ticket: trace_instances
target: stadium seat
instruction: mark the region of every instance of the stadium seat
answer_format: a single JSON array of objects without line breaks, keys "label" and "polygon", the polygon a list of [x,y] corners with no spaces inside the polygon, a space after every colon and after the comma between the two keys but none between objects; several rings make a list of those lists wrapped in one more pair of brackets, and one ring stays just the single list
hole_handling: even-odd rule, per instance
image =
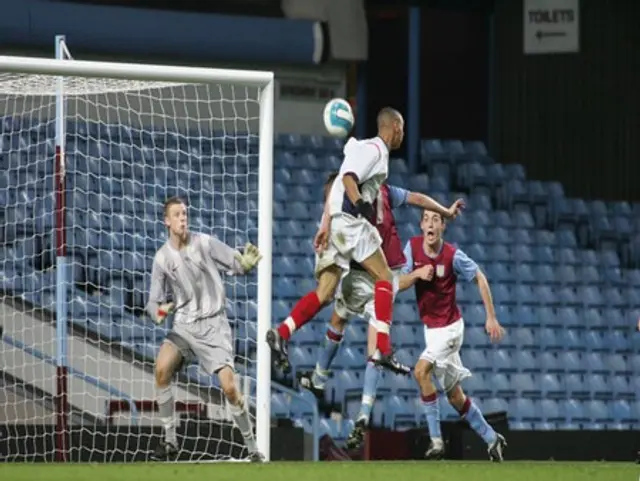
[{"label": "stadium seat", "polygon": [[518,371],[526,373],[531,373],[539,371],[543,367],[538,364],[531,351],[525,350],[518,350],[511,355],[510,356],[506,350],[498,350],[494,352],[494,362],[498,371],[501,372],[513,372]]}]

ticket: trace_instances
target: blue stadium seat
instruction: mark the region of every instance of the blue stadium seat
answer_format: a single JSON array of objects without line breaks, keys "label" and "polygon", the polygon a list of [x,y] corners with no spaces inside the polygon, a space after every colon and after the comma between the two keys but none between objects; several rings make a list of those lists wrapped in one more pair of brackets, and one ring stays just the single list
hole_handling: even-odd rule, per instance
[{"label": "blue stadium seat", "polygon": [[508,264],[502,263],[492,262],[485,267],[487,276],[489,280],[489,282],[494,283],[504,282],[508,283],[515,280],[515,274],[508,266]]},{"label": "blue stadium seat", "polygon": [[513,372],[518,371],[526,373],[533,373],[539,371],[541,367],[538,364],[531,351],[521,349],[516,351],[511,355],[505,350],[498,350],[494,352],[494,362],[499,372]]},{"label": "blue stadium seat", "polygon": [[[473,373],[472,376],[467,378],[462,381],[462,386],[465,392],[469,395],[475,397],[486,397],[491,395],[494,388],[496,388],[492,384],[485,382],[485,378],[483,374],[479,373]],[[441,386],[438,387],[441,389]]]},{"label": "blue stadium seat", "polygon": [[564,373],[565,368],[562,364],[562,353],[552,352],[546,351],[542,351],[536,358],[536,371],[548,373],[553,374],[560,373]]},{"label": "blue stadium seat", "polygon": [[483,328],[475,327],[470,327],[465,330],[465,343],[470,347],[480,348],[484,348],[489,347],[490,343],[486,334],[485,333]]},{"label": "blue stadium seat", "polygon": [[478,349],[468,349],[461,352],[463,364],[473,372],[476,373],[492,372],[493,368],[494,367],[485,354],[484,350]]},{"label": "blue stadium seat", "polygon": [[492,185],[490,174],[486,167],[479,163],[475,162],[472,162],[458,167],[457,172],[457,182],[460,187],[464,189],[473,190],[483,186],[488,192]]},{"label": "blue stadium seat", "polygon": [[554,252],[550,246],[542,245],[534,249],[534,254],[536,262],[542,264],[547,264],[551,265],[556,263],[556,258],[555,260]]},{"label": "blue stadium seat", "polygon": [[[513,308],[513,317],[515,320],[517,325],[525,327],[532,326],[539,326],[540,324],[536,317],[536,311],[530,306],[521,305]],[[545,321],[545,314],[538,316],[543,319],[543,324]]]},{"label": "blue stadium seat", "polygon": [[561,411],[561,407],[558,401],[551,399],[542,399],[539,405],[542,416],[545,421],[551,423],[563,423],[565,419]]},{"label": "blue stadium seat", "polygon": [[[367,345],[367,340],[368,324],[355,321],[350,321],[345,331],[344,335],[344,339],[347,344],[351,346],[361,347]],[[395,326],[393,331],[395,336],[396,329]]]},{"label": "blue stadium seat", "polygon": [[509,417],[516,419],[521,422],[530,423],[542,421],[542,415],[540,411],[539,406],[529,399],[515,399],[509,402]]},{"label": "blue stadium seat", "polygon": [[591,392],[589,387],[584,380],[583,377],[577,374],[570,374],[564,378],[567,393],[571,398],[580,399],[580,400],[589,399],[591,395]]},{"label": "blue stadium seat", "polygon": [[393,337],[394,343],[401,347],[409,348],[414,347],[422,347],[424,343],[422,329],[417,329],[409,325],[406,324],[393,327]]},{"label": "blue stadium seat", "polygon": [[620,331],[610,331],[605,335],[606,343],[608,347],[612,352],[617,353],[625,354],[631,352],[631,343],[629,337],[624,333]]},{"label": "blue stadium seat", "polygon": [[333,363],[336,369],[345,369],[345,370],[362,368],[366,363],[366,355],[363,349],[353,346],[352,347],[342,346],[335,358]]},{"label": "blue stadium seat", "polygon": [[498,398],[489,398],[483,402],[483,412],[485,415],[490,414],[503,413],[507,413],[509,408],[507,403],[504,399]]},{"label": "blue stadium seat", "polygon": [[515,278],[519,283],[526,284],[534,284],[540,281],[534,274],[532,266],[528,264],[516,263],[515,268]]},{"label": "blue stadium seat", "polygon": [[490,180],[492,186],[497,187],[501,186],[505,181],[507,177],[504,166],[498,163],[487,166],[487,173]]},{"label": "blue stadium seat", "polygon": [[525,180],[526,176],[526,172],[524,166],[520,164],[506,164],[505,167],[505,173],[508,179],[512,179],[521,180]]},{"label": "blue stadium seat", "polygon": [[629,376],[634,373],[633,366],[633,359],[630,359],[628,364],[625,360],[622,355],[616,354],[612,354],[608,355],[602,355],[606,371],[614,375]]},{"label": "blue stadium seat", "polygon": [[517,396],[528,398],[539,398],[541,394],[541,390],[536,384],[531,374],[523,373],[516,373],[511,376],[511,385],[515,392]]},{"label": "blue stadium seat", "polygon": [[518,350],[523,349],[529,349],[538,348],[539,344],[535,341],[533,333],[531,329],[527,328],[515,328],[510,331],[507,335],[505,339],[505,344],[510,344],[511,346],[515,346]]},{"label": "blue stadium seat", "polygon": [[289,404],[286,398],[286,395],[279,393],[271,393],[271,416],[281,419],[285,419],[289,417]]},{"label": "blue stadium seat", "polygon": [[578,277],[583,284],[592,286],[599,285],[602,281],[600,274],[598,270],[595,266],[591,265],[583,265],[576,268],[577,269]]},{"label": "blue stadium seat", "polygon": [[[515,258],[511,255],[507,246],[499,244],[491,245],[487,250],[487,261],[498,262],[513,262]],[[474,257],[471,258],[474,259]]]},{"label": "blue stadium seat", "polygon": [[398,396],[390,396],[385,403],[385,415],[386,425],[394,429],[401,429],[404,427],[414,427],[418,420],[418,414],[412,404]]}]

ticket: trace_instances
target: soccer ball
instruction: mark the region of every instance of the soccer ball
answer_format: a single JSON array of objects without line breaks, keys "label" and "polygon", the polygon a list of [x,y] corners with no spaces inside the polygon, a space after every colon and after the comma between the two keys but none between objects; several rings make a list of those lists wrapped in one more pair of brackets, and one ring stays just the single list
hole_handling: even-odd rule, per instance
[{"label": "soccer ball", "polygon": [[339,138],[344,138],[349,134],[353,127],[354,123],[354,116],[350,105],[346,100],[338,98],[334,98],[327,103],[324,109],[323,117],[326,130],[331,136]]}]

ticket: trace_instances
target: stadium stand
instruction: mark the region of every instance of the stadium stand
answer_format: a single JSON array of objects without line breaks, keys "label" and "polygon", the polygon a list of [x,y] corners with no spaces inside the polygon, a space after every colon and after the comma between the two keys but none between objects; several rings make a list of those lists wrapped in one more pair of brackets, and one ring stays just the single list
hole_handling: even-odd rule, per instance
[{"label": "stadium stand", "polygon": [[[446,237],[481,263],[491,281],[500,320],[509,331],[503,344],[492,347],[483,331],[484,313],[474,286],[459,285],[458,297],[467,325],[463,358],[475,375],[464,386],[487,412],[507,410],[512,429],[640,428],[640,399],[636,397],[640,375],[640,347],[630,340],[640,309],[640,231],[640,204],[567,198],[560,183],[528,180],[523,165],[501,165],[491,158],[482,142],[423,140],[421,147],[422,174],[409,176],[406,162],[393,159],[389,183],[428,193],[447,205],[459,195],[468,199],[468,211],[448,227]],[[158,149],[152,163],[145,158],[145,147],[153,148],[151,137],[142,139],[143,149],[103,153],[96,142],[85,157],[74,151],[74,125],[69,126],[67,199],[75,209],[68,236],[75,284],[69,314],[73,322],[112,342],[128,346],[147,358],[154,356],[165,333],[142,316],[153,252],[165,238],[159,208],[166,195],[190,191],[189,203],[203,208],[201,217],[191,219],[192,229],[223,224],[229,229],[237,225],[236,245],[245,243],[244,225],[255,226],[256,214],[206,209],[218,202],[216,188],[199,172],[173,179],[164,165],[181,159],[158,159]],[[273,321],[284,318],[292,302],[312,287],[313,254],[310,242],[322,209],[319,179],[340,167],[341,142],[315,136],[279,135],[275,144]],[[35,195],[52,164],[50,160],[17,165],[10,155],[0,155],[0,213],[2,217],[0,289],[53,311],[55,299],[51,249],[52,198]],[[365,326],[357,320],[349,328],[327,390],[327,397],[353,415],[362,383]],[[414,381],[386,374],[373,422],[389,427],[402,428],[422,422]],[[401,294],[396,305],[394,336],[404,361],[415,360],[422,348],[421,329],[411,291]],[[291,348],[292,365],[299,370],[313,367],[315,346],[320,342],[330,310],[326,310],[294,338]],[[294,418],[297,425],[310,429],[307,406],[290,402],[285,395],[273,394],[272,416]],[[419,212],[406,209],[397,211],[396,217],[403,240],[419,233]],[[321,431],[341,440],[348,436],[351,421],[321,420]],[[2,152],[10,151],[12,143],[34,142],[27,129],[19,133],[5,127],[2,134]],[[253,355],[255,334],[242,333],[236,349],[244,355]],[[250,317],[255,319],[255,305],[229,304],[230,312]],[[252,182],[242,175],[226,179],[225,192],[233,191],[235,182]],[[442,409],[444,419],[457,417],[445,402]],[[193,144],[189,155],[197,155],[205,144]],[[210,382],[192,370],[194,381]],[[251,329],[252,323],[241,323],[236,329]],[[116,126],[107,135],[116,136],[121,132]],[[257,158],[248,145],[242,150]],[[177,190],[165,189],[164,185],[178,185]],[[109,162],[131,157],[131,162]],[[121,305],[130,307],[123,315]]]}]

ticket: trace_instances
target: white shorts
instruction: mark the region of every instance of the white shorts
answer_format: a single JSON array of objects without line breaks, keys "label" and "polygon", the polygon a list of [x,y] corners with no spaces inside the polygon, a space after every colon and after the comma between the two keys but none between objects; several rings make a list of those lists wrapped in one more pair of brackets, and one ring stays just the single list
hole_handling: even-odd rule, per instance
[{"label": "white shorts", "polygon": [[452,324],[441,328],[430,328],[424,327],[425,345],[427,346],[419,357],[429,362],[433,365],[433,373],[438,385],[445,393],[450,391],[455,385],[464,379],[471,376],[471,372],[463,366],[459,351],[463,342],[464,332],[464,322],[462,318]]},{"label": "white shorts", "polygon": [[[335,310],[340,317],[347,320],[353,317],[361,317],[374,326],[376,319],[373,300],[375,283],[372,277],[364,270],[351,269],[342,279],[336,295]],[[393,282],[394,286],[394,294],[398,291],[399,279],[402,269],[396,269],[392,271],[394,276]]]},{"label": "white shorts", "polygon": [[357,218],[347,214],[338,214],[331,218],[331,230],[328,248],[320,255],[316,256],[316,265],[315,272],[316,278],[326,268],[335,265],[342,269],[345,273],[349,271],[349,267],[351,260],[359,263],[365,260],[375,253],[381,247],[381,238],[376,228],[364,218]]}]

